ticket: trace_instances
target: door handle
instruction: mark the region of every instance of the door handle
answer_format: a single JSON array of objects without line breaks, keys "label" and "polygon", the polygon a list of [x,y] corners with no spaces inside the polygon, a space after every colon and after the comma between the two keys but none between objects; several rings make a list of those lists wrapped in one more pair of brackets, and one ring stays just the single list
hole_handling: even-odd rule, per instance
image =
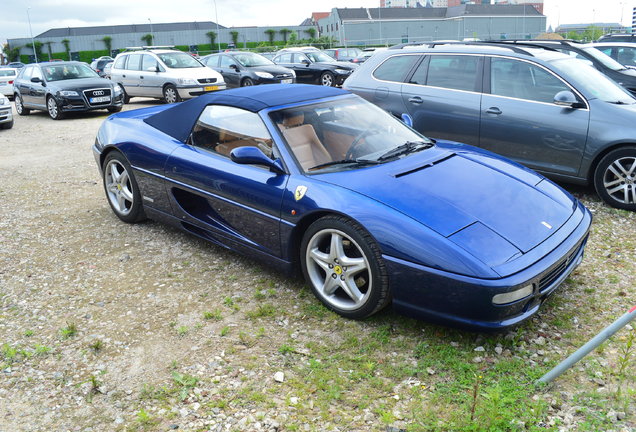
[{"label": "door handle", "polygon": [[144,76],[140,76],[140,79],[144,79]]},{"label": "door handle", "polygon": [[498,107],[491,107],[485,111],[487,112],[485,113],[498,115],[502,114],[502,112]]},{"label": "door handle", "polygon": [[122,75],[123,78],[126,78],[126,75]]},{"label": "door handle", "polygon": [[421,97],[417,96],[416,96],[408,99],[409,102],[416,104],[421,104],[423,103],[423,99]]}]

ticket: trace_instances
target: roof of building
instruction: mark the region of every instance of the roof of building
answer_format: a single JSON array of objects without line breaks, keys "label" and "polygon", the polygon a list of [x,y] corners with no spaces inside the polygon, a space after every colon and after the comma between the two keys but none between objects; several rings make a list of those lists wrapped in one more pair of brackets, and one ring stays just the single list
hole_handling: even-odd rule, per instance
[{"label": "roof of building", "polygon": [[[203,30],[217,30],[217,24],[210,21],[203,21],[199,22],[191,22],[140,24],[117,25],[107,26],[76,27],[54,28],[47,31],[36,36],[37,38],[56,37],[102,35],[145,32],[149,33],[154,32],[182,31]],[[218,25],[218,29],[225,29],[226,27]]]},{"label": "roof of building", "polygon": [[398,19],[425,19],[448,18],[464,16],[543,16],[540,12],[531,5],[527,4],[509,5],[465,4],[456,7],[426,8],[335,8],[336,12],[341,20],[376,20],[381,19],[385,20]]}]

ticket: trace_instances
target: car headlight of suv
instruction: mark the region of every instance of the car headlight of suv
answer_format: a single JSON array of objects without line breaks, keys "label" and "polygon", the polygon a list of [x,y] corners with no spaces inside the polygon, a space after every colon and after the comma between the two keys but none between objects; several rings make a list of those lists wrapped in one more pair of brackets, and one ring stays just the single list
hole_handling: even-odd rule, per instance
[{"label": "car headlight of suv", "polygon": [[296,74],[294,70],[290,70],[291,74],[295,79],[296,75]]},{"label": "car headlight of suv", "polygon": [[257,71],[253,73],[257,76],[261,78],[269,79],[273,78],[273,75],[270,73]]},{"label": "car headlight of suv", "polygon": [[1,94],[0,97],[0,105],[4,105],[8,102],[6,98],[4,98]]},{"label": "car headlight of suv", "polygon": [[59,92],[59,95],[66,97],[77,96],[79,96],[78,92],[70,90],[63,90]]},{"label": "car headlight of suv", "polygon": [[116,97],[120,96],[122,93],[122,89],[120,85],[116,84],[113,88],[113,96]]},{"label": "car headlight of suv", "polygon": [[345,69],[335,69],[335,73],[340,74],[350,74],[351,72],[351,70]]},{"label": "car headlight of suv", "polygon": [[181,85],[197,85],[198,83],[195,79],[189,78],[180,78],[176,81]]}]

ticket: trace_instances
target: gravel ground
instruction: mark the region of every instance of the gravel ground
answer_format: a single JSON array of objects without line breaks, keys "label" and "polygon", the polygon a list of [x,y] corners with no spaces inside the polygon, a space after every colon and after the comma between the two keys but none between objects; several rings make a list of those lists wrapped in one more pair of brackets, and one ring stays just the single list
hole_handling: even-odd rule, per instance
[{"label": "gravel ground", "polygon": [[[416,430],[422,399],[414,390],[442,384],[441,373],[429,366],[424,374],[378,372],[418,365],[417,349],[425,338],[431,344],[454,346],[475,363],[494,364],[506,358],[518,358],[529,368],[552,366],[636,303],[636,215],[605,207],[589,189],[569,187],[596,215],[585,261],[539,315],[517,329],[493,337],[467,333],[402,318],[389,311],[364,322],[347,321],[324,310],[300,280],[282,276],[257,263],[152,221],[132,226],[120,222],[109,209],[90,148],[106,112],[83,113],[62,121],[53,121],[43,112],[33,112],[29,117],[17,117],[14,128],[0,133],[0,431],[249,430],[299,430],[380,431]],[[630,331],[626,330],[577,366],[553,386],[533,393],[534,400],[546,401],[546,410],[535,423],[510,426],[510,430],[636,430],[634,360],[623,353]],[[312,382],[318,363],[335,358],[330,346],[350,349],[363,367],[372,363],[381,368],[343,389],[336,377],[356,372],[343,367],[323,386]],[[378,338],[378,349],[360,357],[361,345]],[[135,100],[124,109],[144,107],[156,102]],[[620,403],[612,403],[613,396],[621,385]],[[616,372],[622,365],[627,367],[620,378]]]}]

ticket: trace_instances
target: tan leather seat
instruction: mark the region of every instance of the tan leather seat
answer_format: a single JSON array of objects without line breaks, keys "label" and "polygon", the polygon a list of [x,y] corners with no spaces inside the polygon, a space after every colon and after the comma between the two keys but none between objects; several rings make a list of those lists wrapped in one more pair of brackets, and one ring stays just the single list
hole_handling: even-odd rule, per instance
[{"label": "tan leather seat", "polygon": [[296,115],[286,117],[280,127],[283,135],[301,166],[305,170],[323,163],[329,162],[333,159],[318,138],[312,125],[308,124],[302,124],[304,121],[304,115],[300,113]]}]

